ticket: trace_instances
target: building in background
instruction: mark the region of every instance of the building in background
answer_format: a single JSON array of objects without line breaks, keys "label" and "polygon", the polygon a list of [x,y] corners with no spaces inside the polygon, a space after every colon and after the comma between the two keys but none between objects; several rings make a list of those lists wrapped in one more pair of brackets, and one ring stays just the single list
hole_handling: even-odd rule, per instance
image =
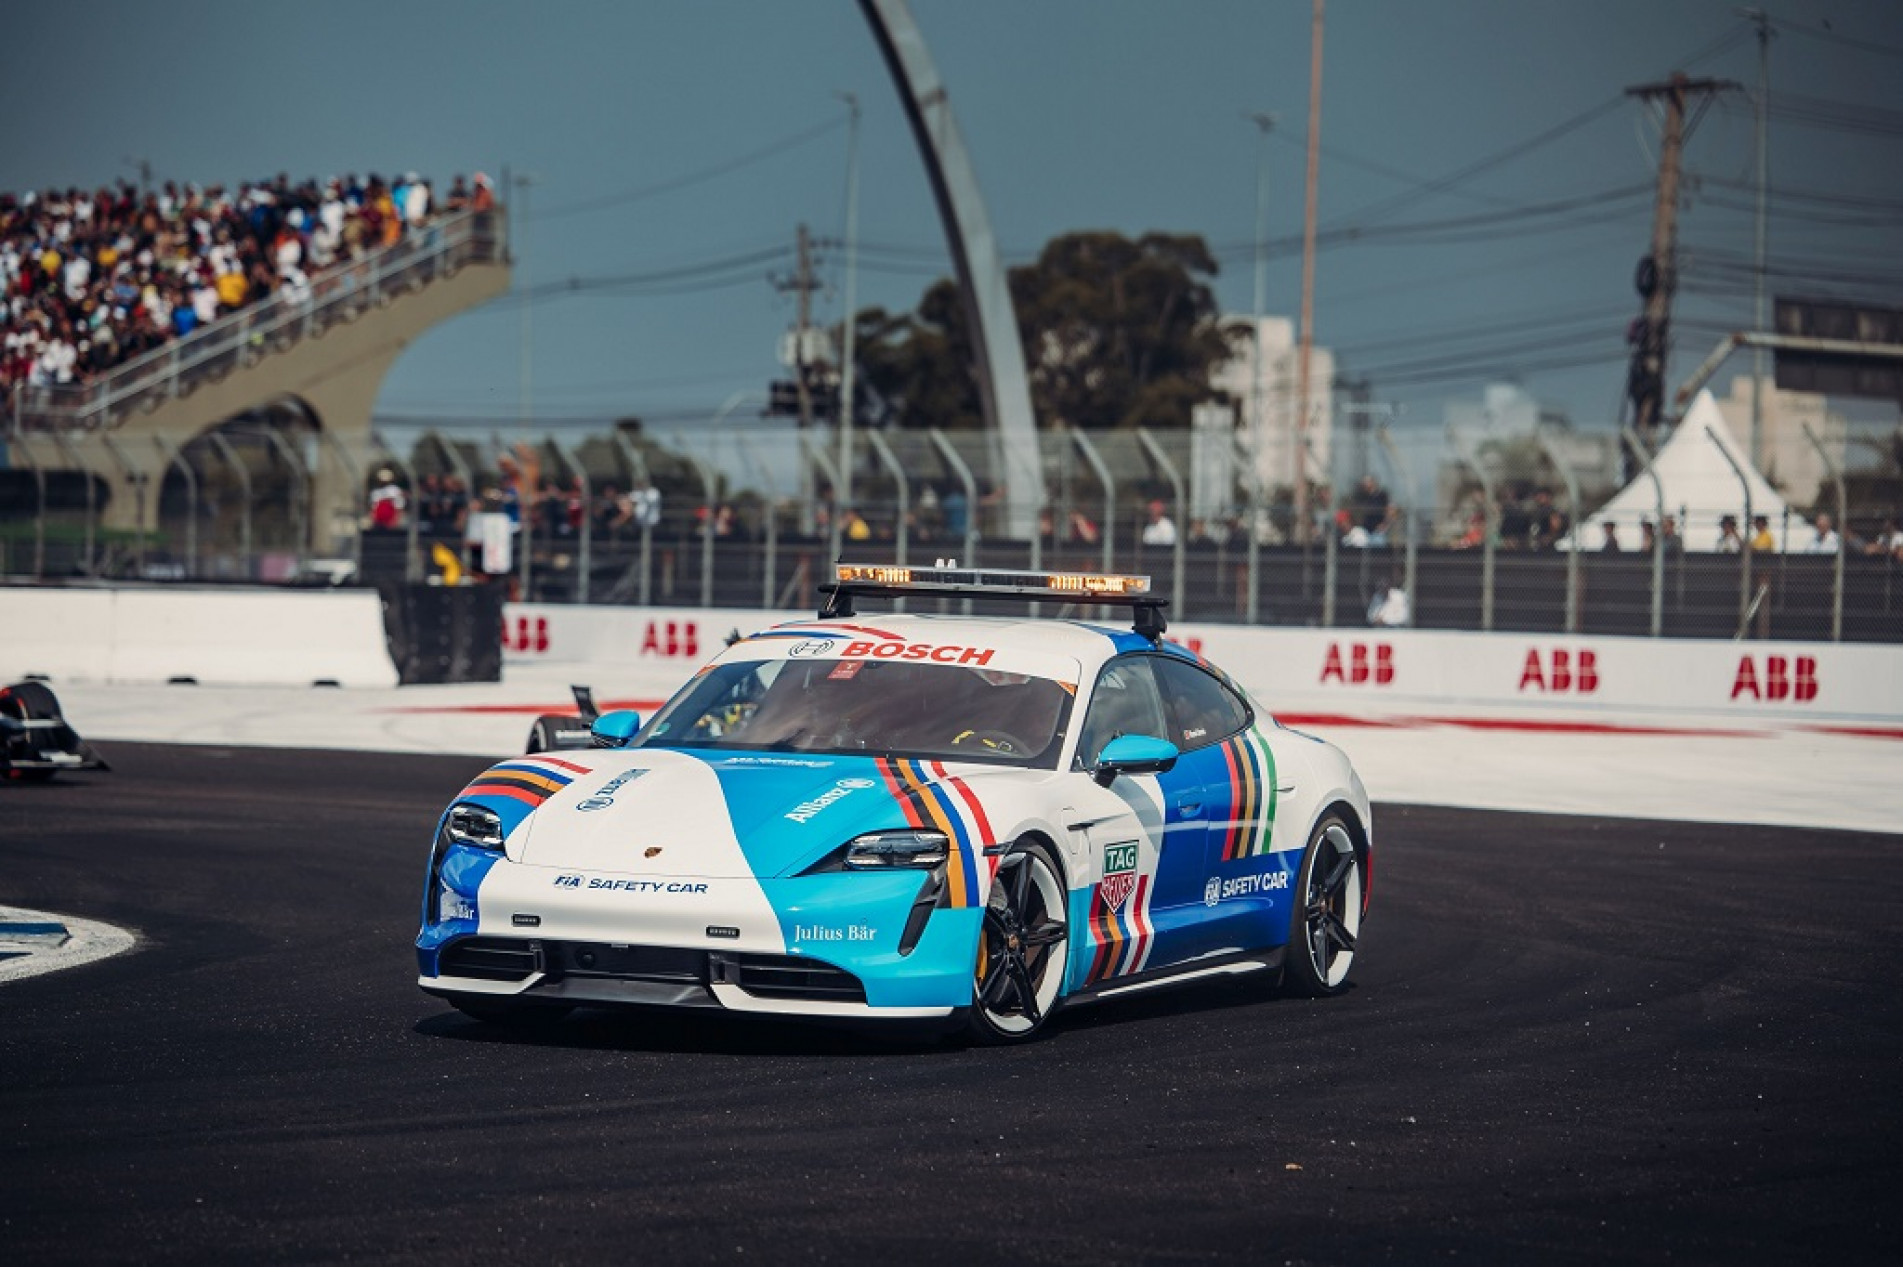
[{"label": "building in background", "polygon": [[[1828,398],[1821,394],[1778,389],[1767,376],[1763,385],[1760,438],[1753,460],[1759,471],[1795,507],[1810,507],[1828,491],[1826,465],[1804,432],[1807,425],[1816,435],[1833,463],[1842,471],[1845,462],[1847,419],[1830,409]],[[1743,441],[1751,434],[1752,375],[1742,373],[1731,378],[1729,394],[1716,402],[1733,434]]]},{"label": "building in background", "polygon": [[[1293,320],[1282,317],[1262,317],[1259,332],[1261,347],[1260,364],[1245,338],[1255,319],[1247,315],[1224,317],[1224,328],[1240,330],[1245,337],[1237,341],[1238,353],[1211,374],[1212,386],[1227,393],[1236,402],[1239,435],[1257,457],[1258,474],[1268,488],[1291,487],[1295,479],[1299,377],[1299,357]],[[1333,460],[1333,442],[1335,359],[1332,351],[1316,346],[1311,352],[1309,383],[1310,424],[1308,430],[1306,473],[1311,483],[1325,482]],[[1252,384],[1252,366],[1258,368]]]}]

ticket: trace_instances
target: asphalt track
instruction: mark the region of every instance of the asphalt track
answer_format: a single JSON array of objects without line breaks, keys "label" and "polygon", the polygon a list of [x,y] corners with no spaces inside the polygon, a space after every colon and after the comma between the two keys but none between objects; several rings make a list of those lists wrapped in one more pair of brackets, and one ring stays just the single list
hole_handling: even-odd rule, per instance
[{"label": "asphalt track", "polygon": [[415,989],[410,945],[429,822],[480,759],[113,744],[114,774],[0,788],[0,901],[105,920],[142,935],[132,954],[0,987],[0,1262],[671,1261],[1380,1262],[1894,1262],[1903,1256],[1903,951],[1895,937],[1903,891],[1897,837],[1381,806],[1373,910],[1351,994],[1325,1003],[1280,1000],[1232,983],[1072,1012],[1039,1044],[1008,1051],[896,1044],[846,1033],[723,1019],[589,1013],[543,1037],[522,1037],[465,1021]]}]

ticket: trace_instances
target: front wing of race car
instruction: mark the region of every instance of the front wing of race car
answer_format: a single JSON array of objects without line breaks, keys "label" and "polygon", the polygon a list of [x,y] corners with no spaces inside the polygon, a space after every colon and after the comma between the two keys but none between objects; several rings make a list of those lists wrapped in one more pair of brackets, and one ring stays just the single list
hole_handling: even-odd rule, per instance
[{"label": "front wing of race car", "polygon": [[471,995],[548,1004],[647,1004],[820,1017],[918,1019],[948,1016],[971,1001],[973,962],[983,911],[942,905],[942,882],[926,871],[814,874],[774,879],[600,874],[517,863],[490,851],[454,844],[441,855],[418,948],[420,987],[439,996]]}]

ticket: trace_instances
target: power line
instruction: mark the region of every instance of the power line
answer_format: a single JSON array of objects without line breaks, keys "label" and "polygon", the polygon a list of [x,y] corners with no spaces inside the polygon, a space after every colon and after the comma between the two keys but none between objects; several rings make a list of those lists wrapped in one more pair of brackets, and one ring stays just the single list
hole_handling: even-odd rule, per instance
[{"label": "power line", "polygon": [[838,129],[843,121],[835,117],[812,127],[788,135],[733,159],[674,178],[609,195],[568,204],[539,214],[538,220],[545,221],[601,211],[692,187],[781,155],[792,149],[809,143]]}]

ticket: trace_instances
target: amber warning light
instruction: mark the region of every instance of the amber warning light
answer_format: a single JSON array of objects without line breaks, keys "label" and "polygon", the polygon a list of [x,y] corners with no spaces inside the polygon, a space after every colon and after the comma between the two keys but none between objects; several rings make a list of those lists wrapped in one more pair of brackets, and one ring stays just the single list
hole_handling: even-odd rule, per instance
[{"label": "amber warning light", "polygon": [[953,566],[919,567],[860,564],[838,564],[835,575],[839,584],[891,588],[932,588],[955,587],[961,592],[989,591],[1001,595],[1020,595],[1038,592],[1103,598],[1145,595],[1152,589],[1149,576],[957,568]]}]

